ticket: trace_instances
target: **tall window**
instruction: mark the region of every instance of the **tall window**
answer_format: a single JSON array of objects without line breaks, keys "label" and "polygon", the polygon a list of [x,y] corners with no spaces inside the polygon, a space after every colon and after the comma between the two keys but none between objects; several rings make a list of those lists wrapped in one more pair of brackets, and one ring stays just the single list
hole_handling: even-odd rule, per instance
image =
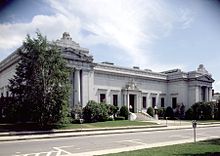
[{"label": "tall window", "polygon": [[164,98],[161,98],[161,107],[164,107],[164,102],[165,104]]},{"label": "tall window", "polygon": [[172,99],[172,107],[174,110],[177,106],[177,99],[178,98],[174,97]]},{"label": "tall window", "polygon": [[152,97],[152,107],[154,108],[156,105],[156,97]]},{"label": "tall window", "polygon": [[104,94],[100,94],[100,102],[103,103],[101,102],[105,103],[106,101],[106,95]]},{"label": "tall window", "polygon": [[114,106],[118,106],[118,95],[116,94],[114,95],[113,96],[113,104]]},{"label": "tall window", "polygon": [[146,98],[147,97],[143,96],[142,103],[143,108],[146,109]]}]

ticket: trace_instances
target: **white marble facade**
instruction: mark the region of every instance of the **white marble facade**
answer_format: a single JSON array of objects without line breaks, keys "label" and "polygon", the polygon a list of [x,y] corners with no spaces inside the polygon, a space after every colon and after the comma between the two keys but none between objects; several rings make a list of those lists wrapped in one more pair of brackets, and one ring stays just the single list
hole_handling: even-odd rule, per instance
[{"label": "white marble facade", "polygon": [[[90,99],[99,102],[105,102],[109,104],[113,104],[118,106],[127,105],[133,113],[144,110],[151,106],[152,107],[157,106],[158,108],[170,106],[174,108],[178,105],[185,105],[186,109],[196,102],[203,101],[211,101],[212,95],[212,84],[214,81],[203,65],[199,65],[197,70],[189,72],[184,72],[179,69],[176,69],[163,72],[154,72],[148,69],[143,70],[138,68],[139,67],[128,68],[116,66],[112,63],[107,62],[99,63],[94,63],[93,58],[89,53],[88,49],[80,47],[78,43],[74,42],[68,33],[64,33],[62,38],[56,41],[56,43],[62,51],[62,55],[67,62],[68,67],[71,68],[70,80],[71,84],[70,107],[79,104],[84,107]],[[15,68],[19,58],[16,51],[0,63],[0,93],[5,96],[10,94],[7,89],[8,79],[12,77],[15,72]]]}]

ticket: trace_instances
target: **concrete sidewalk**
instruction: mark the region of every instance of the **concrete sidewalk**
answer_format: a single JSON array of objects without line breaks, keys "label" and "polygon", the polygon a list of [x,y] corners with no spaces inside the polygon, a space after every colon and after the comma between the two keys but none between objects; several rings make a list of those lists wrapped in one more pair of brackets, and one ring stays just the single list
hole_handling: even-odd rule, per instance
[{"label": "concrete sidewalk", "polygon": [[[170,130],[187,129],[192,129],[192,125],[188,123],[186,124],[185,124],[181,123],[183,124],[169,126],[171,124],[167,124],[168,126],[164,125],[164,124],[153,126],[148,127],[144,126],[135,126],[121,127],[109,128],[83,129],[73,129],[63,130],[43,131],[36,131],[16,132],[8,132],[0,133],[0,141],[7,141],[22,140],[41,139],[51,138],[70,137],[86,136],[95,135],[103,135],[112,134],[131,133],[143,132],[162,131]],[[213,127],[220,126],[220,124],[213,124],[209,125],[198,125],[198,128]]]}]

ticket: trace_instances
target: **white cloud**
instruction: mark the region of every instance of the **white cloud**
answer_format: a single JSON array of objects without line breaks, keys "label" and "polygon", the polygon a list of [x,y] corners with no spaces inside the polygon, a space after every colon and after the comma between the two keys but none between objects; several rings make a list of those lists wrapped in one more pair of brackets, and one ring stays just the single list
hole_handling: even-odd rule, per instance
[{"label": "white cloud", "polygon": [[[153,1],[137,0],[129,0],[131,1],[123,0],[92,0],[94,1],[86,0],[77,1],[67,0],[63,1],[53,0],[48,0],[48,4],[55,9],[56,15],[51,16],[41,15],[35,16],[30,23],[4,24],[0,26],[0,51],[6,51],[12,47],[16,47],[20,46],[22,41],[27,33],[33,35],[38,28],[42,33],[47,35],[49,40],[60,38],[61,34],[66,31],[69,32],[74,40],[87,47],[92,45],[105,44],[121,49],[124,56],[131,58],[129,64],[132,65],[138,65],[142,67],[148,67],[158,71],[168,69],[174,67],[182,67],[182,65],[169,65],[163,66],[154,58],[152,56],[151,46],[158,38],[169,36],[172,32],[175,22],[182,22],[185,29],[191,23],[188,19],[188,12],[183,10],[180,15],[182,20],[181,21],[176,17],[176,13],[170,10],[166,3],[158,0]],[[81,34],[83,30],[91,33],[85,35]]]},{"label": "white cloud", "polygon": [[194,20],[193,16],[194,18],[193,12],[188,9],[180,9],[180,12],[179,21],[181,24],[181,28],[184,29],[190,28],[191,25]]},{"label": "white cloud", "polygon": [[86,38],[84,37],[81,42],[88,42],[84,44],[92,43],[93,44],[97,44],[102,43],[112,45],[121,49],[126,52],[125,56],[132,58],[131,65],[138,65],[144,67],[152,65],[152,62],[155,62],[151,56],[151,45],[154,41],[162,36],[167,36],[171,31],[174,18],[173,16],[165,4],[160,1],[153,1],[133,0],[129,1],[121,0],[114,1],[110,0],[102,0],[91,1],[87,0],[81,1],[73,1],[69,0],[62,2],[58,1],[50,0],[50,5],[54,8],[60,13],[64,14],[65,16],[71,18],[72,14],[80,17],[81,27],[82,28],[95,34],[96,35],[90,35]]},{"label": "white cloud", "polygon": [[53,40],[61,37],[61,34],[65,31],[69,31],[72,35],[77,37],[79,33],[80,29],[80,22],[78,18],[73,19],[75,20],[70,20],[66,17],[60,14],[57,14],[53,16],[38,15],[34,17],[30,23],[26,23],[6,24],[1,24],[0,27],[0,48],[1,52],[7,53],[11,53],[13,51],[7,51],[12,49],[13,48],[15,49],[21,45],[27,34],[34,35],[37,29],[38,29],[44,34],[46,34],[49,40]]}]

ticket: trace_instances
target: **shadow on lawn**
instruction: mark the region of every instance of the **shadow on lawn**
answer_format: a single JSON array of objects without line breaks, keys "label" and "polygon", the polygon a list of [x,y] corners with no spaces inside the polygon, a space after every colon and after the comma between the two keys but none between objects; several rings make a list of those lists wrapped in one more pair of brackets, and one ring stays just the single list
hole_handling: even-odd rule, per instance
[{"label": "shadow on lawn", "polygon": [[58,129],[62,127],[61,125],[49,125],[42,127],[38,125],[40,124],[32,123],[18,123],[16,124],[0,124],[0,132],[5,132],[16,131],[14,132],[18,131],[16,132],[27,131],[40,131],[44,130],[51,131],[54,129]]},{"label": "shadow on lawn", "polygon": [[183,154],[178,155],[180,156],[220,156],[220,152],[205,152],[207,153],[199,154],[189,154],[191,153]]},{"label": "shadow on lawn", "polygon": [[[178,156],[220,156],[220,152],[204,152],[206,153],[198,154],[192,154],[188,153],[182,154],[178,154]],[[214,140],[209,140],[201,142],[201,144],[217,145],[220,145],[220,139],[212,139]]]}]

